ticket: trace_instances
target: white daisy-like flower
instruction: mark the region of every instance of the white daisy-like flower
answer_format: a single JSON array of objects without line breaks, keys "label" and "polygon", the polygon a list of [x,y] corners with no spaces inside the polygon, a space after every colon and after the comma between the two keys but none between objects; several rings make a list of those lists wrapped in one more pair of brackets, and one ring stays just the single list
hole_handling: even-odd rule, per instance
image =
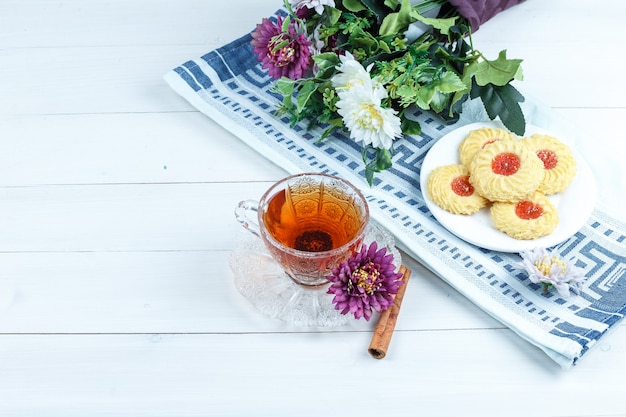
[{"label": "white daisy-like flower", "polygon": [[528,272],[529,279],[534,283],[543,284],[546,293],[550,285],[555,287],[561,296],[567,298],[570,294],[570,290],[578,295],[582,288],[582,284],[585,280],[584,271],[574,265],[572,260],[566,261],[556,255],[551,255],[545,248],[537,248],[531,251],[525,251],[519,254],[522,258],[522,262],[517,265]]},{"label": "white daisy-like flower", "polygon": [[344,91],[339,95],[340,99],[337,103],[338,113],[342,116],[344,124],[350,132],[350,137],[356,141],[381,149],[390,149],[394,139],[402,136],[401,121],[394,109],[381,107],[381,99],[379,90],[366,87],[354,87]]},{"label": "white daisy-like flower", "polygon": [[362,88],[375,90],[376,94],[381,95],[381,99],[386,97],[387,93],[383,85],[378,81],[371,78],[370,71],[373,65],[372,64],[366,69],[357,61],[351,53],[346,51],[344,55],[340,56],[340,60],[341,64],[337,67],[337,73],[332,77],[331,82],[340,97],[353,88]]},{"label": "white daisy-like flower", "polygon": [[316,13],[322,15],[324,11],[324,5],[327,5],[331,7],[335,7],[335,3],[334,0],[289,0],[290,4],[295,12],[296,11],[304,7],[311,9],[315,9]]}]

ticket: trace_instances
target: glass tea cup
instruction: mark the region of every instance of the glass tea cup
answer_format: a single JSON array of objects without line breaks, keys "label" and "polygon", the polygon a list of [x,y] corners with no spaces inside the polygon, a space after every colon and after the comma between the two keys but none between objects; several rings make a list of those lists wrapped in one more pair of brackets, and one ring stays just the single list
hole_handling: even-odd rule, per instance
[{"label": "glass tea cup", "polygon": [[290,176],[277,182],[266,191],[258,202],[254,200],[241,201],[235,211],[235,215],[240,224],[249,231],[261,238],[272,257],[292,280],[300,285],[314,287],[328,283],[326,277],[334,267],[346,260],[360,248],[369,220],[369,210],[367,202],[361,192],[346,180],[331,175],[314,173],[305,173]]}]

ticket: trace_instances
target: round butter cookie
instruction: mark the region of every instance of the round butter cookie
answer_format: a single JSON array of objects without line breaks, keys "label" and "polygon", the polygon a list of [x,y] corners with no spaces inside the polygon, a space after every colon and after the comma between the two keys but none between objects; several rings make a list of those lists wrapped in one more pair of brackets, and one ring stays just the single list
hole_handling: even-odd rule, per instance
[{"label": "round butter cookie", "polygon": [[428,193],[433,202],[443,209],[454,214],[472,214],[478,211],[487,205],[488,201],[475,192],[474,188],[469,181],[469,174],[466,167],[460,165],[452,164],[438,167],[430,172],[427,182]]},{"label": "round butter cookie", "polygon": [[503,140],[510,140],[515,139],[510,133],[503,129],[495,128],[489,128],[486,127],[470,131],[466,137],[462,141],[459,146],[459,158],[462,165],[468,167],[475,154],[486,146],[495,142]]},{"label": "round butter cookie", "polygon": [[572,152],[569,147],[554,137],[540,134],[535,134],[522,140],[528,143],[527,144],[537,155],[543,162],[545,172],[543,181],[539,185],[537,190],[545,194],[553,194],[561,192],[565,190],[573,180],[576,174],[576,162]]},{"label": "round butter cookie", "polygon": [[556,209],[547,197],[539,192],[534,192],[526,198],[516,202],[495,202],[491,207],[491,216],[495,227],[499,230],[516,239],[523,240],[529,240],[538,238],[549,234],[555,229],[558,224],[558,213]]},{"label": "round butter cookie", "polygon": [[544,175],[543,163],[535,153],[526,146],[522,140],[505,140],[496,142],[478,151],[472,160],[469,167],[470,181],[480,195],[491,201],[501,201],[510,202],[520,200],[536,190],[543,179]]}]

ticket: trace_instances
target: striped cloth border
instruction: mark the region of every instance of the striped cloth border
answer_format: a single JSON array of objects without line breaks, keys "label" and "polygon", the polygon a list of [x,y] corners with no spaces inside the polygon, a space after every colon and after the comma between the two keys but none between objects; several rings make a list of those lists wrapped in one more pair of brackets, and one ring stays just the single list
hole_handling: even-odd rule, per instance
[{"label": "striped cloth border", "polygon": [[[553,248],[566,258],[574,257],[588,277],[584,290],[580,295],[564,299],[555,291],[546,294],[514,266],[520,259],[518,255],[482,249],[462,241],[440,225],[429,211],[422,196],[419,179],[422,161],[433,144],[447,133],[465,124],[487,119],[479,103],[469,102],[459,122],[453,125],[446,124],[435,115],[417,110],[412,115],[422,126],[422,135],[406,136],[396,142],[392,169],[377,175],[374,187],[369,187],[365,181],[360,146],[339,133],[320,143],[316,142],[324,127],[307,130],[301,125],[290,128],[287,118],[279,119],[272,113],[280,99],[272,90],[273,82],[260,67],[249,43],[252,37],[248,34],[199,58],[187,61],[166,74],[164,78],[171,87],[199,110],[219,123],[261,154],[291,173],[314,171],[339,175],[360,186],[369,201],[372,217],[394,234],[400,247],[487,312],[543,351],[563,368],[571,368],[605,335],[623,319],[626,309],[626,225],[596,210],[583,228],[566,241]],[[548,109],[527,100],[524,109],[528,122],[549,130],[559,121]]]}]

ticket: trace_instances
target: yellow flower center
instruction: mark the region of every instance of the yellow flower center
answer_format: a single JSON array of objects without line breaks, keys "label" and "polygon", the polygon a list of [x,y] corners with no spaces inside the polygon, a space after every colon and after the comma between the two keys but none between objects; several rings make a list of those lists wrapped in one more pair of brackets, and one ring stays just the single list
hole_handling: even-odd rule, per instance
[{"label": "yellow flower center", "polygon": [[535,265],[541,273],[545,276],[550,276],[552,271],[553,267],[558,265],[562,268],[563,272],[566,272],[566,266],[565,262],[561,260],[556,256],[550,258],[546,255],[540,259],[535,262]]},{"label": "yellow flower center", "polygon": [[362,128],[369,130],[376,130],[380,129],[383,124],[383,119],[380,113],[375,105],[371,104],[361,104],[360,108],[359,115],[357,122]]},{"label": "yellow flower center", "polygon": [[346,90],[350,90],[352,88],[356,86],[360,86],[364,85],[364,84],[363,80],[356,78],[358,79],[350,80],[348,81],[345,87]]},{"label": "yellow flower center", "polygon": [[295,54],[295,50],[290,41],[285,34],[280,33],[271,38],[268,44],[268,58],[274,62],[277,66],[285,66],[290,63],[292,58]]},{"label": "yellow flower center", "polygon": [[380,276],[380,271],[377,270],[373,262],[369,262],[364,265],[352,273],[352,277],[356,282],[356,286],[363,289],[367,294],[373,294],[380,286],[379,280]]}]

